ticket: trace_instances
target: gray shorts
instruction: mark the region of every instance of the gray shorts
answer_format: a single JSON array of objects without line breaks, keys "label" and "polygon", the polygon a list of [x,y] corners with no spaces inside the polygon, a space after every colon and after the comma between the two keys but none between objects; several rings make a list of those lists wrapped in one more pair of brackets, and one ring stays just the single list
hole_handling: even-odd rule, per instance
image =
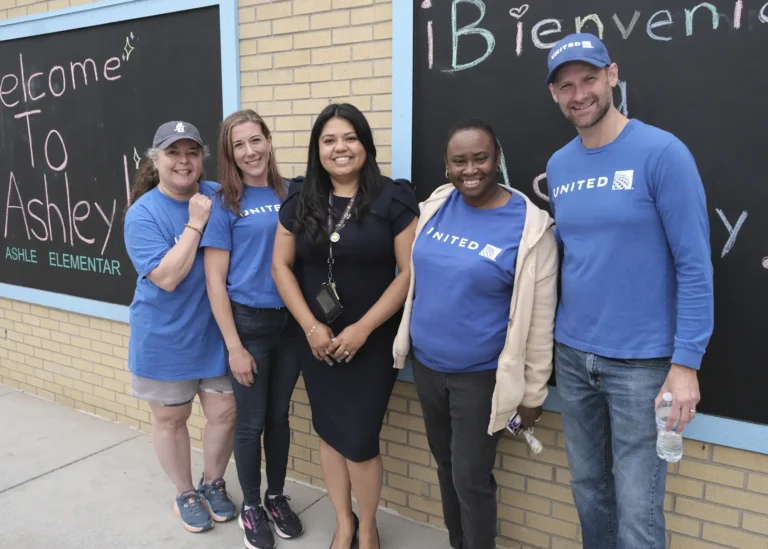
[{"label": "gray shorts", "polygon": [[163,381],[150,379],[132,374],[132,393],[134,397],[152,403],[167,406],[182,406],[193,401],[198,392],[229,393],[233,392],[230,379],[227,375],[213,378],[173,381]]}]

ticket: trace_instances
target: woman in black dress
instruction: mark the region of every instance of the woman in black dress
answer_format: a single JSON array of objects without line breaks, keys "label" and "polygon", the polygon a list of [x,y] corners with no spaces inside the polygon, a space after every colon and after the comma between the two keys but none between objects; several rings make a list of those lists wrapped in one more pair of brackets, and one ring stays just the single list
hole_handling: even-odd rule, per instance
[{"label": "woman in black dress", "polygon": [[[350,104],[330,105],[323,110],[315,122],[311,135],[306,177],[293,180],[281,209],[273,256],[273,276],[282,298],[306,335],[301,348],[302,372],[310,402],[314,427],[321,439],[321,463],[329,495],[336,512],[336,531],[331,549],[349,549],[359,541],[359,549],[379,549],[375,515],[380,499],[383,470],[379,449],[380,430],[396,377],[391,351],[408,289],[411,253],[419,207],[409,182],[383,177],[376,162],[376,151],[368,122],[360,111]],[[360,519],[352,512],[350,487],[354,492],[360,508]]]}]

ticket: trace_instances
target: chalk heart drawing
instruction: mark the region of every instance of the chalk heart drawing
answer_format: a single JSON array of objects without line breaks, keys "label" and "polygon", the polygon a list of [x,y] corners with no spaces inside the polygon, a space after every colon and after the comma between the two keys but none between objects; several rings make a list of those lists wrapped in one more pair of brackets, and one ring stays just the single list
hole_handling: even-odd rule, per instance
[{"label": "chalk heart drawing", "polygon": [[768,257],[764,257],[762,261],[762,266],[767,269],[768,269]]},{"label": "chalk heart drawing", "polygon": [[511,16],[519,20],[519,19],[523,17],[528,10],[529,8],[529,4],[525,4],[517,8],[512,8],[509,12]]},{"label": "chalk heart drawing", "polygon": [[432,3],[431,0],[424,0],[421,4],[421,8],[424,9],[428,9],[432,7]]}]

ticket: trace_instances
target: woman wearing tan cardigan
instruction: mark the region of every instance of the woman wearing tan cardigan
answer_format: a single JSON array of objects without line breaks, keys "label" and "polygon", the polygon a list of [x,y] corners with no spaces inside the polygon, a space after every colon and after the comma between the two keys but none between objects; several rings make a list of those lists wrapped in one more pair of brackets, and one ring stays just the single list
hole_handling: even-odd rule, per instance
[{"label": "woman wearing tan cardigan", "polygon": [[470,121],[451,130],[445,152],[446,176],[451,182],[438,188],[420,207],[421,211],[412,253],[409,293],[394,347],[395,368],[402,368],[408,355],[412,357],[414,378],[423,412],[429,445],[437,463],[444,517],[453,549],[494,549],[497,519],[496,488],[493,472],[497,443],[506,424],[517,410],[525,427],[531,427],[539,417],[552,370],[553,330],[557,289],[558,255],[551,217],[521,193],[497,183],[501,156],[494,130],[482,121]]}]

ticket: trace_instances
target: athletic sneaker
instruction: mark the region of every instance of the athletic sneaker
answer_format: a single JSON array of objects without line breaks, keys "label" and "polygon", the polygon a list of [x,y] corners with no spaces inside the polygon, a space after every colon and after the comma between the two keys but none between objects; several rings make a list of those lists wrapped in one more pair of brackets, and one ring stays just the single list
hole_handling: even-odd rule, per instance
[{"label": "athletic sneaker", "polygon": [[204,498],[195,490],[193,489],[185,492],[176,498],[174,505],[174,511],[176,515],[180,517],[183,525],[186,530],[193,533],[199,533],[210,529],[214,526],[211,518],[203,502]]},{"label": "athletic sneaker", "polygon": [[246,547],[250,549],[275,549],[275,539],[269,524],[269,520],[266,512],[260,504],[258,507],[252,507],[247,509],[243,505],[238,521],[239,526],[244,532],[244,542]]},{"label": "athletic sneaker", "polygon": [[217,522],[225,522],[234,519],[237,514],[236,507],[226,490],[226,482],[221,478],[215,480],[210,484],[203,484],[203,479],[201,476],[198,491],[203,498],[203,502],[207,509],[212,519]]},{"label": "athletic sneaker", "polygon": [[303,527],[301,521],[296,513],[291,508],[288,502],[291,498],[282,494],[272,498],[265,495],[264,506],[275,525],[275,529],[277,533],[281,538],[288,539],[296,537],[303,533]]}]

